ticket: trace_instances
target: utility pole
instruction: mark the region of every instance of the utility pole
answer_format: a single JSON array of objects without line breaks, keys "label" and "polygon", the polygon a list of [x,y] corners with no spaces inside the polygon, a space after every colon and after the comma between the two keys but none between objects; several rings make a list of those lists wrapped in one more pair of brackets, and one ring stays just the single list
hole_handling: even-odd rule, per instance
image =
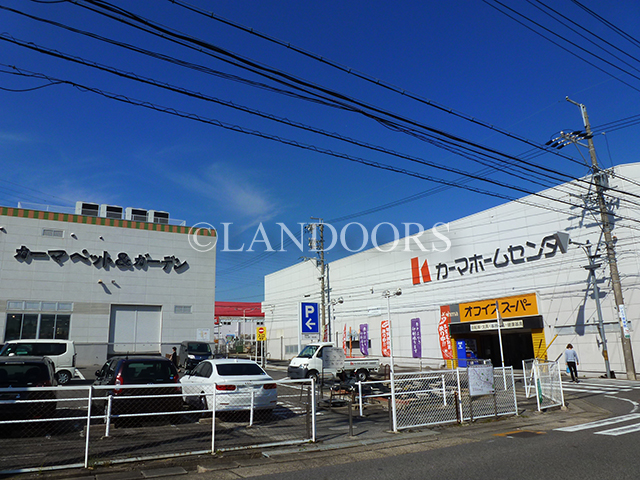
[{"label": "utility pole", "polygon": [[582,114],[591,162],[592,178],[595,186],[598,205],[600,213],[605,244],[607,260],[609,264],[615,302],[618,312],[621,334],[621,339],[627,375],[627,379],[636,380],[636,373],[629,330],[627,323],[622,290],[611,231],[611,225],[604,196],[604,192],[608,185],[608,178],[607,173],[599,168],[598,164],[590,125],[585,105],[576,102],[566,97],[566,100],[580,108]]},{"label": "utility pole", "polygon": [[[318,266],[320,267],[321,295],[321,318],[320,341],[326,341],[326,303],[325,270],[324,247],[324,227],[323,220],[320,218],[311,217],[312,221],[317,219],[318,223],[308,225],[307,230],[312,234],[312,238],[309,239],[309,246],[312,250],[316,250],[318,257]],[[318,238],[316,238],[316,230],[318,233]]]}]

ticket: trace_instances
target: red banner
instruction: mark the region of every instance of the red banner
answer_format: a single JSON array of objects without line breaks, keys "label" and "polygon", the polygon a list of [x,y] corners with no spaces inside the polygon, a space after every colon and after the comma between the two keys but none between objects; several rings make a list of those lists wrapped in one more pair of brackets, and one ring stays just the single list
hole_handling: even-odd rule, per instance
[{"label": "red banner", "polygon": [[441,313],[440,320],[438,326],[438,335],[440,343],[440,346],[443,357],[443,359],[448,360],[453,360],[453,349],[449,330],[448,326],[450,322],[450,310],[449,306],[441,306]]},{"label": "red banner", "polygon": [[382,352],[382,357],[391,357],[390,344],[390,332],[388,319],[381,322],[381,330]]},{"label": "red banner", "polygon": [[343,340],[342,344],[345,356],[348,356],[346,340],[347,338],[346,328],[346,324],[344,325]]}]

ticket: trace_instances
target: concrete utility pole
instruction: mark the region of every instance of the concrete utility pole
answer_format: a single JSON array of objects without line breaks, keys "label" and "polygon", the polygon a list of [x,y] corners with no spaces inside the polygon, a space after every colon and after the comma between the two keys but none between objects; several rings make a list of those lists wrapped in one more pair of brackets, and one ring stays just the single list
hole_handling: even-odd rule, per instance
[{"label": "concrete utility pole", "polygon": [[608,178],[607,173],[599,168],[595,151],[591,129],[585,105],[576,102],[566,97],[567,101],[577,106],[581,109],[591,162],[592,176],[596,191],[598,205],[601,217],[602,227],[605,243],[607,260],[609,264],[615,302],[617,307],[621,331],[621,339],[627,375],[629,380],[636,380],[636,373],[629,330],[627,324],[623,296],[611,230],[611,224],[604,197],[604,192],[608,185]]},{"label": "concrete utility pole", "polygon": [[[320,341],[326,341],[326,303],[325,270],[324,247],[324,227],[323,220],[320,218],[311,217],[312,220],[316,220],[319,222],[315,224],[310,224],[308,229],[312,234],[312,238],[308,240],[310,248],[317,250],[318,260],[318,266],[320,267],[321,293],[321,318]],[[319,232],[317,240],[315,237],[315,231]]]}]

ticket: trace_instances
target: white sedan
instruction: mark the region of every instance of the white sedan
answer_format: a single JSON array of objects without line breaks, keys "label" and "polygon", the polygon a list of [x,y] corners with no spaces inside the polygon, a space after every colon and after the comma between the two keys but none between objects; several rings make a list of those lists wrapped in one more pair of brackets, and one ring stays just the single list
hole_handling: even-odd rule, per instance
[{"label": "white sedan", "polygon": [[277,386],[274,380],[254,361],[243,359],[209,359],[201,362],[181,379],[181,384],[185,402],[201,410],[212,410],[214,391],[216,411],[226,411],[249,410],[253,406],[253,410],[273,410],[277,405]]}]

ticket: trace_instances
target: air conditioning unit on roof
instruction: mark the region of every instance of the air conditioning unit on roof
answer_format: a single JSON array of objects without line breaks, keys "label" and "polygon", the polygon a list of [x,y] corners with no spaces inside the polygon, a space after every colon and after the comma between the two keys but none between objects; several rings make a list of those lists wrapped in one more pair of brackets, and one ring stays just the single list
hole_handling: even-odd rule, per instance
[{"label": "air conditioning unit on roof", "polygon": [[98,217],[100,212],[100,208],[99,204],[78,201],[77,203],[76,201],[75,214],[78,215],[91,216]]},{"label": "air conditioning unit on roof", "polygon": [[117,206],[102,204],[100,207],[100,217],[108,218],[113,219],[122,219],[123,211],[123,207]]},{"label": "air conditioning unit on roof", "polygon": [[152,223],[164,224],[168,224],[169,222],[169,213],[167,212],[157,211],[153,210],[149,210],[148,213],[148,221]]},{"label": "air conditioning unit on roof", "polygon": [[148,222],[148,211],[145,209],[141,209],[137,208],[127,207],[125,210],[125,219],[127,220],[144,222]]}]

